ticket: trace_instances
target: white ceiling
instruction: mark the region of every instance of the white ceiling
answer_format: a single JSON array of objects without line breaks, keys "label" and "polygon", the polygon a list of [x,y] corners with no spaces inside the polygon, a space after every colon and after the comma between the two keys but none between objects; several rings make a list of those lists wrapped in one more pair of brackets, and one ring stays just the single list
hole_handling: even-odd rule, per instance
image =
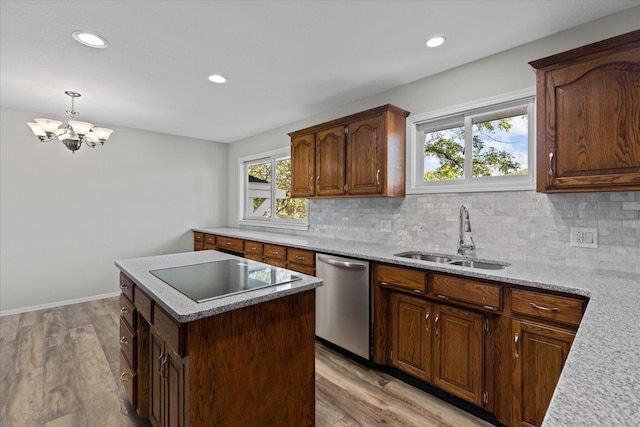
[{"label": "white ceiling", "polygon": [[[74,1],[0,1],[0,102],[1,106],[38,112],[64,119],[71,100],[63,93],[68,89],[83,94],[76,102],[79,118],[101,126],[118,125],[228,143],[265,131],[590,21],[640,4],[640,0],[472,1]],[[73,30],[89,30],[105,36],[111,44],[107,49],[91,49],[71,39]],[[445,45],[435,49],[425,48],[426,39],[440,33],[448,39]],[[215,72],[228,76],[231,82],[224,85],[211,84],[206,77]]]}]

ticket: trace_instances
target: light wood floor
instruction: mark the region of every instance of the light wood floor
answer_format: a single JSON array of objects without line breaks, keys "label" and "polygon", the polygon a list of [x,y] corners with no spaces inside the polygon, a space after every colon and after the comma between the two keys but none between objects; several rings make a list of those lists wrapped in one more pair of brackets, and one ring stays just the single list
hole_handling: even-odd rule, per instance
[{"label": "light wood floor", "polygon": [[[118,298],[101,300],[15,315],[0,317],[0,426],[58,427],[95,426],[146,426],[146,422],[137,418],[129,406],[119,381],[119,329]],[[458,409],[383,373],[368,369],[318,344],[316,348],[316,427],[437,426],[486,426],[490,425]]]}]

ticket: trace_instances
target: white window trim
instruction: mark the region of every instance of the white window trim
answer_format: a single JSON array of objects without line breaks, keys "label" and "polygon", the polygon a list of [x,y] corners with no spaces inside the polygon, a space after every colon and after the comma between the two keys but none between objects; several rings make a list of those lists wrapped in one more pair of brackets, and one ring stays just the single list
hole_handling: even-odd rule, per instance
[{"label": "white window trim", "polygon": [[501,104],[534,98],[536,93],[535,87],[512,92],[484,99],[439,110],[407,116],[406,180],[407,184],[406,194],[446,193],[451,192],[485,192],[535,190],[535,156],[536,150],[535,133],[535,99],[533,103],[533,107],[529,109],[528,118],[530,122],[528,138],[529,142],[528,150],[529,162],[527,175],[513,176],[479,177],[462,181],[441,181],[437,183],[425,183],[422,177],[424,157],[423,150],[423,143],[417,136],[417,127],[427,121],[435,120],[471,112],[469,111],[495,106]]},{"label": "white window trim", "polygon": [[[272,228],[296,230],[308,230],[308,215],[306,220],[297,220],[277,218],[267,218],[263,219],[253,218],[250,219],[244,218],[248,195],[247,197],[245,182],[246,175],[245,163],[250,162],[258,161],[262,159],[269,159],[273,157],[285,157],[290,156],[290,147],[286,147],[241,157],[238,160],[238,168],[240,192],[238,211],[239,216],[237,222],[238,226],[255,226],[259,227]],[[273,188],[276,182],[272,180],[272,195],[276,193]]]}]

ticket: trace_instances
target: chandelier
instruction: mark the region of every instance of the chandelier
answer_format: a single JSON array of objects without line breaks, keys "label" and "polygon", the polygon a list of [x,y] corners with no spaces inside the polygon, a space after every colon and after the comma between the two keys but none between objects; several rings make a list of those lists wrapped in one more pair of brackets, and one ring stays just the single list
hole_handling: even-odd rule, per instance
[{"label": "chandelier", "polygon": [[93,124],[87,122],[77,121],[75,119],[79,114],[74,108],[74,99],[82,95],[76,92],[65,91],[65,94],[71,97],[71,109],[65,112],[72,118],[61,128],[62,122],[44,118],[36,118],[34,122],[28,123],[34,134],[38,137],[41,142],[49,142],[57,138],[70,150],[74,152],[80,148],[83,142],[88,146],[93,148],[98,144],[103,145],[113,131],[107,128],[93,127]]}]

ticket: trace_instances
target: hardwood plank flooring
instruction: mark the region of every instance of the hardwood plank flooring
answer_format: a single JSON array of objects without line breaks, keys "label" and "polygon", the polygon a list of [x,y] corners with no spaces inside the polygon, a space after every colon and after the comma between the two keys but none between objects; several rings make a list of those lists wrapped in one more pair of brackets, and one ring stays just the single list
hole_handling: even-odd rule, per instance
[{"label": "hardwood plank flooring", "polygon": [[[88,427],[99,426],[149,426],[148,422],[139,418],[129,405],[119,380],[119,316],[118,297],[15,315],[0,317],[0,426]],[[491,426],[485,422],[386,374],[362,366],[317,343],[316,348],[316,427],[375,427],[379,426],[418,427]]]}]

